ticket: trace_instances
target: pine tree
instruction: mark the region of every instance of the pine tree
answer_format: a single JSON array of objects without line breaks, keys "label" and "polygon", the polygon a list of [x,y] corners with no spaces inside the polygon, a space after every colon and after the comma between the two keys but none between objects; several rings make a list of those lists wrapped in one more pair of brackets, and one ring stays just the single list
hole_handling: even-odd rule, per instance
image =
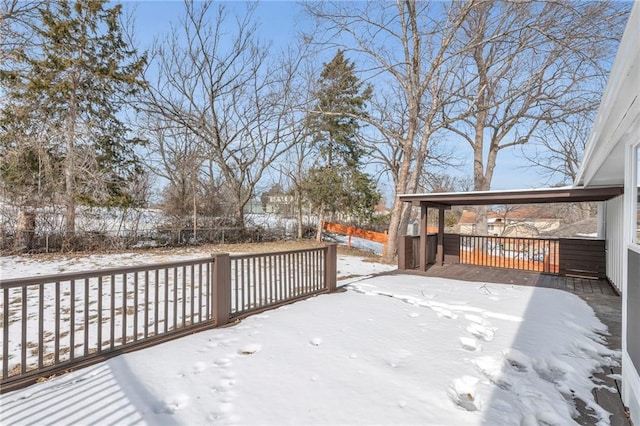
[{"label": "pine tree", "polygon": [[[134,179],[141,171],[134,149],[144,141],[129,136],[129,130],[120,117],[128,99],[145,85],[141,77],[146,60],[127,44],[120,23],[121,5],[107,7],[107,0],[70,1],[66,0],[49,0],[39,8],[39,25],[34,27],[32,37],[37,42],[14,50],[11,60],[0,65],[0,81],[5,97],[0,113],[1,144],[4,158],[7,152],[30,146],[45,146],[40,152],[55,153],[46,162],[59,164],[65,178],[58,188],[66,209],[65,221],[67,233],[74,233],[76,204],[127,206],[133,201],[126,189],[130,180]],[[3,176],[18,176],[10,170],[11,164],[3,164]]]},{"label": "pine tree", "polygon": [[317,100],[314,110],[308,117],[308,126],[314,137],[314,142],[320,147],[320,151],[328,165],[333,165],[334,159],[349,166],[356,166],[364,153],[356,139],[360,126],[360,119],[366,117],[365,104],[371,97],[372,89],[369,85],[365,86],[355,74],[355,64],[346,59],[342,50],[338,50],[332,61],[325,65],[318,82],[318,87],[314,94]]},{"label": "pine tree", "polygon": [[317,211],[319,216],[317,238],[321,236],[322,222],[326,213],[342,213],[348,215],[353,219],[362,220],[369,217],[380,196],[371,177],[360,170],[362,157],[365,153],[358,141],[358,135],[361,128],[360,123],[366,116],[366,102],[371,98],[372,90],[370,85],[365,86],[355,74],[355,64],[346,59],[343,51],[339,50],[331,61],[325,65],[318,81],[318,89],[313,93],[317,100],[314,110],[307,116],[307,126],[319,151],[322,162],[309,170],[304,188],[305,194]]}]

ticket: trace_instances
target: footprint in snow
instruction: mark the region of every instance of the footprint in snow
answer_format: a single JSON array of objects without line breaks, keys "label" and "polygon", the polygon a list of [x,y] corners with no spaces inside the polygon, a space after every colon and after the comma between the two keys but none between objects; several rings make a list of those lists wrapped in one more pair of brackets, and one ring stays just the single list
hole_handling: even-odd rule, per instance
[{"label": "footprint in snow", "polygon": [[392,351],[389,355],[386,360],[386,364],[392,368],[396,368],[404,363],[413,356],[413,352],[403,349],[399,349]]},{"label": "footprint in snow", "polygon": [[448,393],[454,404],[468,411],[477,411],[481,408],[476,398],[476,390],[479,379],[472,376],[462,376],[464,377],[455,379],[449,388]]},{"label": "footprint in snow", "polygon": [[472,323],[472,324],[468,326],[466,330],[471,334],[477,338],[481,339],[485,341],[489,341],[493,340],[495,333],[493,329],[476,323]]},{"label": "footprint in snow", "polygon": [[531,360],[528,356],[521,352],[515,349],[509,348],[511,349],[506,349],[503,353],[507,362],[515,371],[520,372],[527,372],[532,365]]},{"label": "footprint in snow", "polygon": [[198,374],[204,371],[208,368],[207,364],[203,362],[196,362],[192,368],[192,373],[194,374]]},{"label": "footprint in snow", "polygon": [[487,356],[485,357],[481,357],[473,360],[472,363],[491,383],[505,390],[511,389],[513,382],[513,377],[509,372],[504,370],[504,360],[497,357]]},{"label": "footprint in snow", "polygon": [[466,351],[478,352],[482,350],[481,346],[477,339],[468,337],[459,337],[459,339],[463,349],[468,350]]},{"label": "footprint in snow", "polygon": [[430,308],[437,313],[438,317],[444,317],[450,319],[457,319],[458,315],[454,313],[448,309],[445,308],[435,307]]},{"label": "footprint in snow", "polygon": [[229,402],[223,402],[218,404],[215,410],[211,412],[208,416],[208,420],[214,423],[221,420],[229,420],[229,414],[233,409],[233,404]]},{"label": "footprint in snow", "polygon": [[174,414],[175,412],[184,408],[188,405],[189,399],[187,395],[183,394],[179,394],[164,401],[154,412],[158,414],[164,413],[169,414]]},{"label": "footprint in snow", "polygon": [[478,315],[470,314],[465,314],[465,319],[466,319],[472,322],[483,326],[487,326],[490,325],[485,319]]},{"label": "footprint in snow", "polygon": [[228,366],[231,362],[232,361],[228,358],[221,358],[214,361],[214,364],[220,367],[224,367]]},{"label": "footprint in snow", "polygon": [[261,345],[257,344],[249,344],[244,347],[237,352],[241,355],[250,355],[260,351],[261,349]]}]

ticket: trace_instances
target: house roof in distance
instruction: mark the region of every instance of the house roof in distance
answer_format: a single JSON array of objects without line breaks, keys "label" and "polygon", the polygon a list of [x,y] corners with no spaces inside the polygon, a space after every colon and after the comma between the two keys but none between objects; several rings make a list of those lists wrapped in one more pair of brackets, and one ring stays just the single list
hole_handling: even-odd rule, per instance
[{"label": "house roof in distance", "polygon": [[568,187],[520,190],[507,190],[485,191],[438,193],[404,194],[399,195],[400,200],[404,202],[411,202],[417,204],[424,203],[428,206],[436,207],[440,206],[447,207],[459,205],[491,205],[547,203],[604,201],[623,194],[623,186],[593,187],[587,188],[566,186]]},{"label": "house roof in distance", "polygon": [[[512,210],[500,212],[492,211],[487,212],[488,223],[500,222],[504,220],[520,221],[529,220],[547,220],[551,219],[555,220],[559,218],[552,212],[540,207],[528,206],[522,206]],[[458,222],[460,224],[476,224],[476,211],[464,210]]]}]

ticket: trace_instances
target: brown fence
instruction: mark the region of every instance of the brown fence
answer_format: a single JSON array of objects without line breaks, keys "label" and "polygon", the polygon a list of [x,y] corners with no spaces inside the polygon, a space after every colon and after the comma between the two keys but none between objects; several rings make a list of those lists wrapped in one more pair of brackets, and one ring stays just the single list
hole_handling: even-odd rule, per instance
[{"label": "brown fence", "polygon": [[273,253],[231,256],[224,253],[207,258],[178,262],[36,277],[0,280],[2,295],[2,393],[33,382],[39,377],[102,360],[120,353],[152,345],[203,329],[224,325],[236,318],[312,295],[335,290],[336,282],[336,246],[332,245],[322,248]]}]

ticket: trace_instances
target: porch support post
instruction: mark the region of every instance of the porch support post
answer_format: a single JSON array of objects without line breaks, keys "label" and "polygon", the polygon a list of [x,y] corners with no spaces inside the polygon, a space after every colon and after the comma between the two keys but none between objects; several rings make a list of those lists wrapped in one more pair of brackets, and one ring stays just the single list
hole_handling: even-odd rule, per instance
[{"label": "porch support post", "polygon": [[420,203],[420,229],[419,252],[419,268],[422,272],[427,270],[427,261],[428,257],[427,248],[427,214],[428,208],[426,203]]},{"label": "porch support post", "polygon": [[444,239],[445,217],[445,210],[443,206],[438,207],[438,223],[437,246],[437,258],[436,263],[441,266],[444,264]]}]

